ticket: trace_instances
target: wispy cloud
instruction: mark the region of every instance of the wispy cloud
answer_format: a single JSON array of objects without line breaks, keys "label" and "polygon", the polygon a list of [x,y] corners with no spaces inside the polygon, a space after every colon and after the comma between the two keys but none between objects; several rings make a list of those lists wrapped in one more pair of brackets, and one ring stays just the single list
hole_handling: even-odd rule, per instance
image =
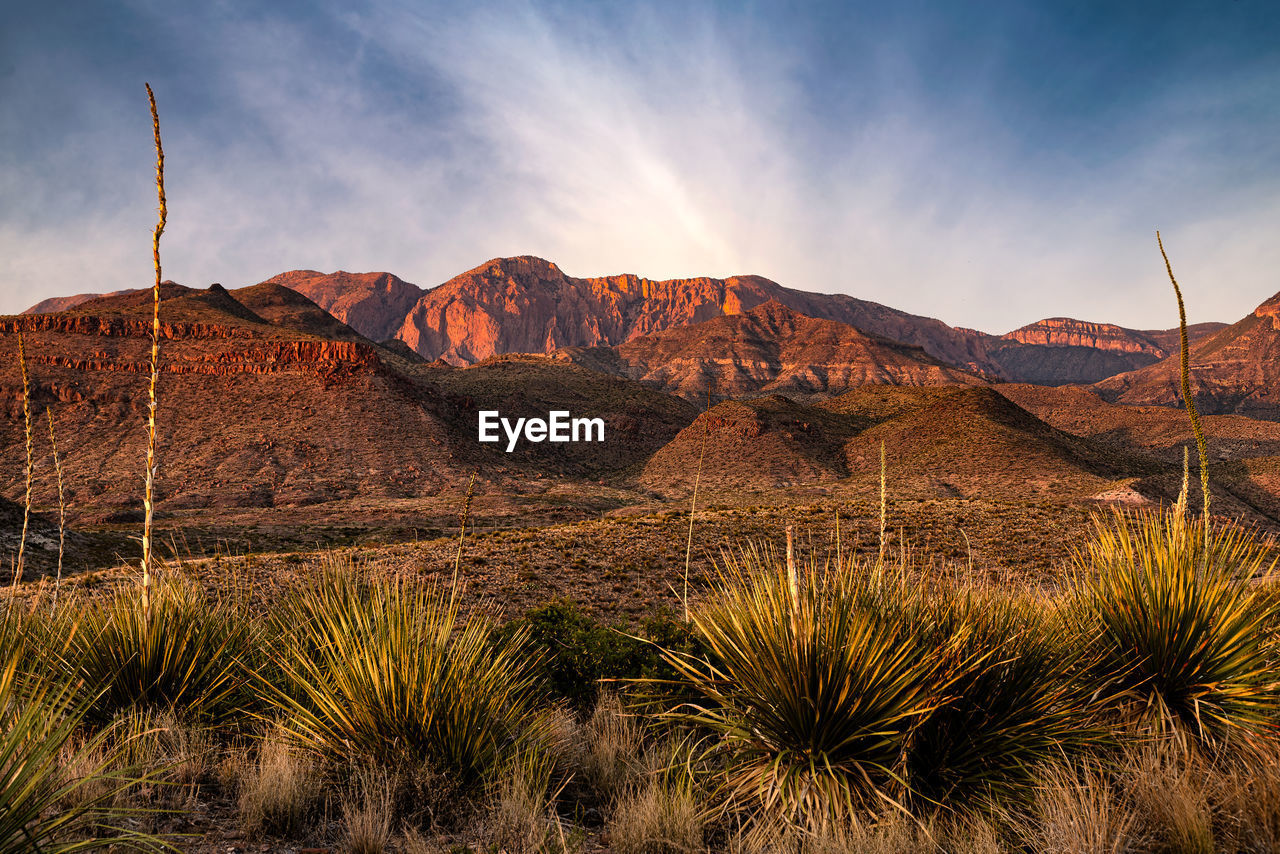
[{"label": "wispy cloud", "polygon": [[[1064,45],[1048,45],[1035,80],[1022,79],[1021,29],[1045,24],[1039,17],[967,34],[941,14],[897,19],[865,9],[798,16],[765,6],[732,9],[511,3],[436,8],[386,2],[318,14],[253,14],[225,5],[176,19],[145,5],[127,7],[162,41],[196,40],[183,74],[109,54],[69,60],[56,73],[26,51],[2,84],[6,126],[39,103],[35,95],[8,100],[47,74],[73,109],[48,127],[47,145],[18,144],[0,164],[0,192],[19,201],[0,215],[0,310],[16,311],[48,295],[134,286],[147,280],[146,234],[151,218],[148,141],[140,74],[157,85],[167,140],[172,225],[165,244],[166,274],[189,284],[247,284],[292,267],[392,270],[427,287],[496,255],[539,253],[579,276],[629,271],[653,277],[758,273],[795,287],[848,293],[961,324],[1000,332],[1044,316],[1071,315],[1148,327],[1169,325],[1171,312],[1152,230],[1164,230],[1196,319],[1235,319],[1279,288],[1280,244],[1272,238],[1280,201],[1274,62],[1264,57],[1225,76],[1155,80],[1138,92],[1127,77],[1082,106],[1072,86],[1105,85],[1126,49],[1098,44],[1096,56],[1072,58]],[[837,23],[857,34],[844,50],[832,50],[829,30]]]}]

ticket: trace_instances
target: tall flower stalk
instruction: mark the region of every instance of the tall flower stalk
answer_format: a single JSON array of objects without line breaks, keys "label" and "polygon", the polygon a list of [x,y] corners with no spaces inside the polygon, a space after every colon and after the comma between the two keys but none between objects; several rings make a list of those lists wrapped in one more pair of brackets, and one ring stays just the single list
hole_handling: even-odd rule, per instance
[{"label": "tall flower stalk", "polygon": [[152,118],[156,153],[156,184],[158,196],[158,220],[153,233],[153,261],[155,276],[153,291],[153,314],[148,419],[148,438],[145,479],[144,512],[144,527],[142,539],[142,606],[145,614],[149,615],[151,602],[152,534],[154,510],[154,483],[156,471],[156,419],[157,405],[156,388],[157,384],[160,326],[159,316],[161,297],[161,268],[159,244],[167,219],[167,208],[164,187],[164,159],[158,115],[154,94],[149,84],[145,84]]},{"label": "tall flower stalk", "polygon": [[51,409],[46,408],[52,452],[52,458],[55,470],[58,490],[59,514],[59,542],[57,568],[52,608],[56,609],[63,565],[65,540],[65,520],[66,510],[63,473],[58,452],[53,418]]},{"label": "tall flower stalk", "polygon": [[23,523],[14,573],[13,586],[15,593],[17,587],[23,576],[26,543],[30,517],[33,476],[33,438],[30,411],[30,398],[29,377],[25,356],[24,336],[19,331],[18,338],[18,350],[23,392],[23,408],[26,460],[25,467],[25,490]]}]

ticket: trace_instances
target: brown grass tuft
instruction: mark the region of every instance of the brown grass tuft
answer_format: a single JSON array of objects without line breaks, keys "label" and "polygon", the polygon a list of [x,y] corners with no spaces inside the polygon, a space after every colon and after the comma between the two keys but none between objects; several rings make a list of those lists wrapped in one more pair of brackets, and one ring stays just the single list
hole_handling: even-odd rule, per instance
[{"label": "brown grass tuft", "polygon": [[322,792],[319,771],[314,762],[277,737],[269,736],[259,744],[256,759],[242,768],[237,783],[237,802],[243,829],[248,836],[255,839],[270,835],[295,835],[306,829],[319,804]]}]

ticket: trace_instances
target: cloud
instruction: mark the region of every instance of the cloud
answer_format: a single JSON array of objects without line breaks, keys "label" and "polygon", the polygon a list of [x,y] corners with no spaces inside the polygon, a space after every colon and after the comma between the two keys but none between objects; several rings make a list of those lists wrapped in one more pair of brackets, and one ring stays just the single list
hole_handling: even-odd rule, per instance
[{"label": "cloud", "polygon": [[[136,286],[149,280],[147,236],[153,214],[144,105],[116,81],[154,73],[167,147],[171,226],[162,245],[167,275],[189,284],[248,285],[288,268],[390,270],[427,287],[497,255],[539,254],[578,276],[632,271],[650,277],[758,273],[793,287],[845,293],[998,333],[1045,316],[1070,315],[1143,327],[1170,326],[1171,306],[1152,232],[1163,229],[1195,319],[1235,319],[1272,294],[1280,251],[1270,232],[1280,207],[1267,85],[1275,79],[1267,65],[1238,77],[1227,95],[1206,84],[1161,85],[1144,94],[1099,92],[1097,107],[1080,107],[1052,86],[1072,67],[1054,64],[1035,87],[1015,78],[1017,31],[983,32],[981,62],[970,63],[943,20],[925,28],[863,10],[847,13],[863,36],[834,53],[823,44],[830,21],[757,6],[752,13],[708,7],[615,7],[514,3],[438,7],[386,2],[316,14],[254,13],[219,5],[178,19],[145,6],[132,8],[162,41],[194,42],[179,76],[106,55],[59,70],[73,116],[50,133],[55,144],[0,162],[5,197],[58,196],[58,204],[22,203],[0,217],[0,310],[15,311],[50,295]],[[35,65],[21,65],[5,88],[32,84]],[[1125,57],[1108,54],[1087,69],[1094,75]]]}]

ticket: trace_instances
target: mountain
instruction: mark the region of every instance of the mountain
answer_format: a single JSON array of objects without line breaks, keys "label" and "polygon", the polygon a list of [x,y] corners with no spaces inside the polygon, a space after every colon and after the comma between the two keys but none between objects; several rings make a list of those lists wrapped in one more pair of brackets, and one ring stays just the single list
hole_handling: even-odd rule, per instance
[{"label": "mountain", "polygon": [[947,366],[918,348],[864,333],[844,323],[807,317],[772,299],[739,315],[725,316],[638,337],[614,347],[570,348],[554,351],[553,357],[639,381],[697,402],[711,392],[714,399],[735,398],[765,394],[786,394],[793,397],[828,396],[865,384],[922,385],[968,385],[984,383],[977,375]]},{"label": "mountain", "polygon": [[296,270],[280,274],[261,284],[281,285],[304,295],[340,321],[352,327],[371,340],[380,341],[396,337],[405,317],[424,293],[422,289],[388,273],[348,273],[343,271],[327,274],[309,270]]},{"label": "mountain", "polygon": [[1151,473],[1152,464],[1129,453],[1105,447],[1054,428],[1000,394],[996,386],[947,390],[863,388],[820,405],[825,408],[875,421],[844,447],[849,468],[869,483],[878,477],[879,450],[883,442],[896,492],[928,497],[979,497],[1060,499],[1093,495],[1120,477]]},{"label": "mountain", "polygon": [[[1191,348],[1190,361],[1193,398],[1204,414],[1236,413],[1271,420],[1280,420],[1280,293],[1262,304],[1246,317],[1200,341]],[[1179,359],[1176,354],[1154,364],[1102,380],[1092,387],[1107,401],[1128,404],[1174,406],[1181,403]]]},{"label": "mountain", "polygon": [[[450,459],[441,401],[394,370],[374,345],[315,314],[319,309],[296,294],[257,288],[241,295],[280,323],[265,319],[220,286],[198,291],[167,282],[163,287],[158,417],[161,473],[158,482],[159,511],[171,514],[202,508],[296,506],[359,496],[411,496],[435,489],[460,473]],[[66,312],[0,318],[0,449],[0,471],[22,471],[21,383],[17,371],[16,332],[24,332],[35,415],[51,408],[65,468],[69,505],[80,518],[101,521],[131,519],[140,512],[140,481],[145,451],[152,298],[150,291],[91,299]],[[36,438],[41,461],[49,453],[41,431]],[[22,485],[10,483],[4,494],[15,499]]]},{"label": "mountain", "polygon": [[[652,453],[676,436],[697,414],[693,405],[629,380],[542,358],[503,357],[465,368],[425,363],[373,343],[296,291],[272,282],[231,291],[217,285],[198,291],[167,281],[162,288],[158,436],[161,472],[157,485],[159,518],[231,518],[237,508],[298,508],[355,503],[365,510],[442,495],[479,470],[481,487],[563,478],[594,482],[631,477]],[[24,334],[35,416],[52,411],[75,521],[91,525],[132,523],[141,518],[140,473],[145,456],[152,294],[141,291],[86,300],[70,311],[0,318],[0,471],[21,472],[24,464],[21,381],[18,373],[17,332]],[[605,440],[575,445],[524,443],[513,451],[477,441],[478,412],[495,409],[510,418],[546,417],[551,409],[604,420]],[[35,437],[41,467],[38,501],[48,505],[47,434],[41,430]],[[3,496],[13,501],[23,492],[20,478],[4,485]]]},{"label": "mountain", "polygon": [[703,488],[745,491],[842,480],[848,473],[841,448],[861,426],[851,419],[780,396],[722,402],[701,415],[647,461],[638,479],[643,486],[664,492],[689,492],[697,478]]},{"label": "mountain", "polygon": [[314,302],[295,290],[275,283],[264,283],[255,286],[247,287],[228,292],[234,300],[251,311],[259,318],[279,327],[306,334],[336,340],[372,343],[349,326],[338,320]]},{"label": "mountain", "polygon": [[85,293],[68,296],[48,298],[27,309],[23,314],[37,314],[57,312],[69,310],[87,301],[105,296],[117,296],[135,292],[140,289],[127,289],[104,294],[98,293]]},{"label": "mountain", "polygon": [[954,329],[941,322],[845,295],[826,295],[790,289],[758,276],[738,276],[722,279],[704,277],[656,281],[629,274],[589,278],[569,277],[554,263],[530,256],[494,259],[425,292],[388,274],[351,274],[341,272],[326,276],[310,271],[293,271],[269,280],[299,291],[370,339],[399,338],[428,360],[440,358],[454,364],[474,363],[492,355],[511,352],[542,353],[569,346],[613,346],[645,334],[743,312],[773,300],[807,316],[844,322],[865,332],[923,348],[926,353],[949,364],[975,370],[995,370],[983,354],[981,333]]},{"label": "mountain", "polygon": [[[1007,378],[1020,382],[1051,386],[1093,383],[1111,376],[1152,364],[1178,351],[1178,329],[1147,332],[1129,329],[1112,324],[1087,322],[1068,318],[1048,318],[988,341],[987,353]],[[1199,341],[1226,325],[1206,322],[1188,329],[1191,342]]]}]

